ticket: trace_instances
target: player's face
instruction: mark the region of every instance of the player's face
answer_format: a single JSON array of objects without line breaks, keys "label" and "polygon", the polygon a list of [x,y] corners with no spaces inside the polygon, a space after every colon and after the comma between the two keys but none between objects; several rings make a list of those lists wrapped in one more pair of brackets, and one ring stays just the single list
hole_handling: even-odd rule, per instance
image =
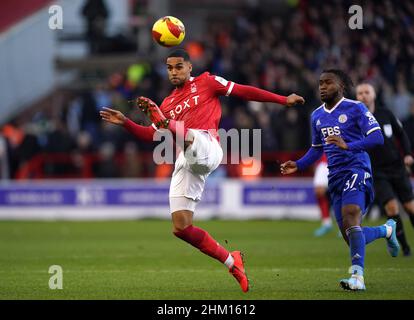
[{"label": "player's face", "polygon": [[329,73],[322,73],[320,77],[319,84],[319,90],[321,101],[326,102],[330,102],[334,100],[338,97],[338,95],[342,93],[343,89],[339,80],[335,74]]},{"label": "player's face", "polygon": [[372,105],[373,107],[373,103],[375,100],[375,93],[374,89],[371,85],[367,84],[362,84],[357,86],[356,91],[356,96],[357,100],[362,102],[367,106],[371,108]]},{"label": "player's face", "polygon": [[175,86],[182,86],[190,77],[191,72],[192,70],[192,66],[190,62],[189,61],[185,61],[184,58],[180,57],[169,57],[166,62],[169,79],[171,83]]}]

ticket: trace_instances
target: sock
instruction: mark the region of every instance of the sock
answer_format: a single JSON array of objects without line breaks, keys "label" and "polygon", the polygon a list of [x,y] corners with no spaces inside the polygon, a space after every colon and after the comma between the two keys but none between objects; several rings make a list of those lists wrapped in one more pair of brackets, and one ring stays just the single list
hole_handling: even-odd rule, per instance
[{"label": "sock", "polygon": [[400,215],[396,214],[398,215],[391,217],[395,222],[396,220],[396,235],[398,240],[403,248],[407,248],[408,246],[403,227],[403,223],[401,218]]},{"label": "sock", "polygon": [[352,265],[350,268],[349,273],[354,274],[361,276],[363,276],[363,270],[364,272],[363,268],[362,268],[358,265]]},{"label": "sock", "polygon": [[328,219],[330,220],[329,206],[329,202],[326,196],[320,196],[322,197],[317,197],[317,201],[320,209],[321,211],[322,221],[326,220],[324,219]]},{"label": "sock", "polygon": [[228,257],[224,263],[229,269],[234,265],[234,259],[232,255],[230,254],[229,253]]},{"label": "sock", "polygon": [[229,263],[228,259],[230,254],[226,249],[221,246],[204,230],[191,225],[183,230],[178,232],[174,232],[174,235],[190,244],[198,249],[205,254],[218,260],[223,263],[227,262]]},{"label": "sock", "polygon": [[381,225],[383,226],[371,227],[363,227],[362,229],[364,234],[365,240],[365,244],[368,244],[375,240],[379,238],[386,238],[387,234],[387,229],[385,225]]},{"label": "sock", "polygon": [[357,265],[364,269],[365,247],[365,238],[363,230],[360,226],[352,226],[345,231],[349,239],[350,252],[351,258],[351,266]]},{"label": "sock", "polygon": [[332,226],[332,222],[331,218],[324,218],[322,221],[322,225],[325,226],[331,227]]}]

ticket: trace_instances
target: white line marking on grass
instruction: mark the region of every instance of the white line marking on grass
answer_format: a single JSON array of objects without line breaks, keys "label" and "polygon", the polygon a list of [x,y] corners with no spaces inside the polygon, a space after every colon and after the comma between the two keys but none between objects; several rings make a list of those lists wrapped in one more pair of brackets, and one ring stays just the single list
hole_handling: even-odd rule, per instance
[{"label": "white line marking on grass", "polygon": [[[103,269],[66,269],[65,273],[129,273],[133,272],[146,273],[206,273],[204,272],[213,273],[221,273],[227,271],[225,268],[213,269],[203,269],[199,268],[195,269],[191,268],[163,269],[142,269],[138,268],[132,271],[129,269],[111,269],[107,270]],[[296,268],[292,267],[286,268],[269,268],[251,267],[249,271],[258,272],[256,271],[267,272],[284,272],[288,273],[297,272],[346,272],[348,268]],[[373,267],[367,269],[370,271],[393,272],[414,272],[414,268],[392,268],[394,267],[386,268]],[[28,269],[22,270],[15,269],[10,271],[4,270],[0,270],[0,274],[11,273],[45,273],[45,270],[32,270]]]}]

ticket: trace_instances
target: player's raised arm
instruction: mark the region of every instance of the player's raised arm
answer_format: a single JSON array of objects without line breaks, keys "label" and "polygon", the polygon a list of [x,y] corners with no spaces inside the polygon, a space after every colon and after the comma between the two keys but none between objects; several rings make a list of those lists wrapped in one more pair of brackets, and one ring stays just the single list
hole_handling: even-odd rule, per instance
[{"label": "player's raised arm", "polygon": [[104,106],[100,112],[101,119],[110,123],[123,126],[128,118],[121,112]]},{"label": "player's raised arm", "polygon": [[288,96],[279,95],[253,86],[236,84],[235,82],[231,95],[245,100],[251,101],[266,102],[270,102],[277,103],[288,106],[288,107],[293,106],[297,104],[304,104],[305,101],[303,97],[293,93]]},{"label": "player's raised arm", "polygon": [[124,115],[122,112],[110,108],[104,107],[100,112],[101,119],[108,122],[113,124],[122,126],[132,134],[139,139],[144,141],[148,141],[148,142],[153,140],[153,136],[155,129],[153,126],[142,126],[135,123]]},{"label": "player's raised arm", "polygon": [[224,78],[217,76],[209,75],[208,80],[210,88],[218,95],[231,96],[237,97],[241,99],[250,101],[267,102],[271,102],[280,104],[288,106],[293,106],[297,104],[304,104],[305,101],[304,98],[294,93],[288,96],[279,95],[253,86],[245,85],[238,84],[234,82],[225,80]]}]

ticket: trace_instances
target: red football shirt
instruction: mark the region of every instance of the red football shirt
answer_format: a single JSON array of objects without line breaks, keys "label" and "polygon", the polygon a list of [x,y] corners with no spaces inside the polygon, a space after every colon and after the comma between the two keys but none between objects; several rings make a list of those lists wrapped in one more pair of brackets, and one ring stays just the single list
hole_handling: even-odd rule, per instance
[{"label": "red football shirt", "polygon": [[[218,76],[214,76],[206,72],[199,76],[190,78],[183,87],[174,89],[171,94],[164,99],[160,107],[161,110],[167,118],[178,121],[184,121],[184,126],[189,129],[216,130],[212,133],[217,132],[221,116],[221,105],[219,100],[219,96],[229,96],[234,86],[234,82],[228,81]],[[218,138],[217,134],[214,135]]]}]

